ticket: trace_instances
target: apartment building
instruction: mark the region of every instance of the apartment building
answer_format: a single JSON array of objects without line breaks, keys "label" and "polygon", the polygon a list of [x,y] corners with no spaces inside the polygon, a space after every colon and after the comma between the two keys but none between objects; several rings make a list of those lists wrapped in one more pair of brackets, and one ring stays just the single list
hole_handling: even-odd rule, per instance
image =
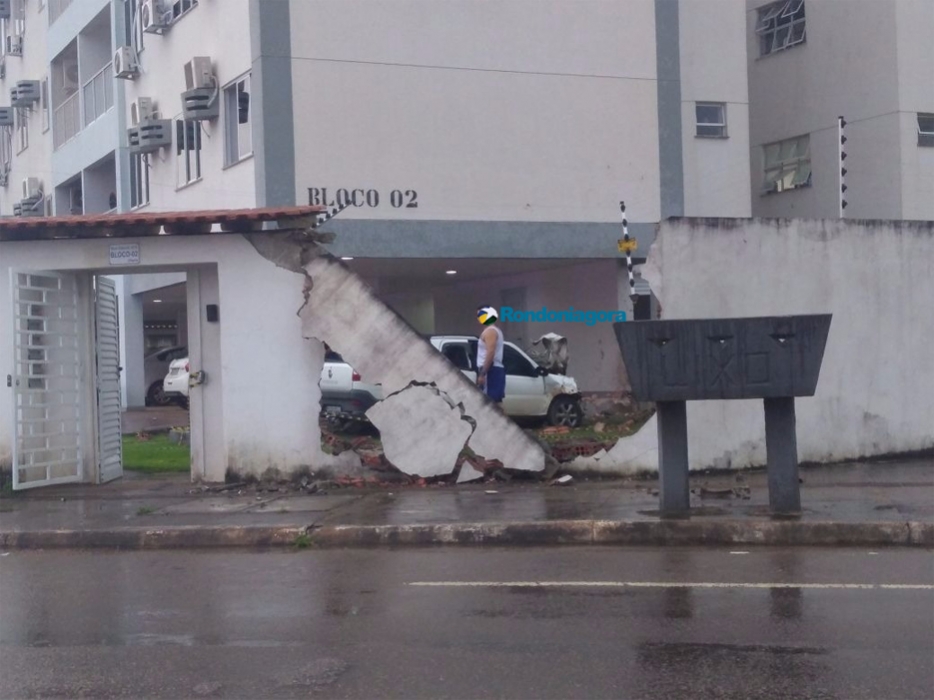
[{"label": "apartment building", "polygon": [[[766,3],[750,0],[747,5],[747,28],[750,108],[752,212],[755,216],[778,217],[836,218],[839,214],[840,170],[845,167],[845,218],[934,220],[934,41],[934,4],[928,0],[885,0],[878,2],[855,2],[851,0],[783,0]],[[844,116],[845,159],[841,167],[837,122]]]},{"label": "apartment building", "polygon": [[[618,202],[625,199],[636,260],[644,258],[658,220],[673,215],[748,217],[752,207],[747,76],[746,0],[699,2],[671,0],[562,0],[548,3],[404,0],[125,0],[0,0],[11,9],[2,33],[23,37],[22,56],[4,56],[3,99],[23,81],[39,81],[42,100],[13,108],[14,127],[1,127],[17,141],[20,120],[28,125],[30,145],[2,152],[7,184],[0,191],[0,215],[21,212],[25,195],[40,193],[45,212],[151,211],[313,203],[347,207],[329,225],[338,236],[332,248],[416,328],[426,333],[475,332],[475,307],[484,303],[521,309],[624,309],[644,318],[654,310],[646,285],[637,279],[635,308],[625,259]],[[571,349],[570,371],[586,391],[619,388],[621,363],[610,326],[563,323],[506,324],[507,337],[525,346],[547,330],[567,335]],[[123,323],[124,332],[136,334],[143,311]]]}]

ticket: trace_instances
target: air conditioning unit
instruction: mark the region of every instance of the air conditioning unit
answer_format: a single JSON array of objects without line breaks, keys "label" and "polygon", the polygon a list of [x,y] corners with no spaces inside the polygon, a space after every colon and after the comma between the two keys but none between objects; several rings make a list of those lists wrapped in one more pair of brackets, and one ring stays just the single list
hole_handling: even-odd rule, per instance
[{"label": "air conditioning unit", "polygon": [[11,98],[12,107],[26,107],[40,101],[41,87],[40,81],[34,80],[23,80],[17,82],[10,92]]},{"label": "air conditioning unit", "polygon": [[67,94],[71,94],[77,91],[80,85],[80,78],[78,62],[75,60],[64,60],[62,64],[62,83],[63,91]]},{"label": "air conditioning unit", "polygon": [[139,97],[130,105],[130,121],[132,126],[138,126],[141,122],[146,121],[152,118],[154,112],[153,99],[146,97]]},{"label": "air conditioning unit", "polygon": [[211,57],[193,57],[192,60],[185,64],[184,69],[186,85],[186,90],[191,90],[199,88],[211,88],[216,86],[216,80],[213,73]]},{"label": "air conditioning unit", "polygon": [[14,112],[15,111],[13,107],[0,107],[0,127],[7,126],[14,126]]},{"label": "air conditioning unit", "polygon": [[116,51],[113,58],[113,69],[115,78],[128,79],[133,79],[138,75],[139,69],[135,54],[131,46],[121,46]]},{"label": "air conditioning unit", "polygon": [[6,47],[6,55],[22,56],[23,50],[23,35],[7,35],[5,39]]},{"label": "air conditioning unit", "polygon": [[149,33],[162,34],[172,21],[172,14],[171,9],[167,12],[163,10],[163,5],[161,0],[141,0],[140,7],[140,20],[143,31]]},{"label": "air conditioning unit", "polygon": [[22,185],[22,200],[31,200],[42,196],[42,185],[39,178],[31,177],[23,178]]},{"label": "air conditioning unit", "polygon": [[10,20],[12,16],[12,0],[0,0],[0,19],[5,20]]},{"label": "air conditioning unit", "polygon": [[149,153],[157,151],[161,148],[172,146],[172,120],[150,118],[140,122],[140,124],[132,127],[127,130],[129,150],[131,154]]}]

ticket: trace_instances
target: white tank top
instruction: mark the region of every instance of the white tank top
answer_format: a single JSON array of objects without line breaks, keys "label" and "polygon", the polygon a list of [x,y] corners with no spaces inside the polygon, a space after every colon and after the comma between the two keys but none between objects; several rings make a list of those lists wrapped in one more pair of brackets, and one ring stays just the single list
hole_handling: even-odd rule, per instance
[{"label": "white tank top", "polygon": [[[499,367],[503,367],[503,359],[504,337],[503,333],[500,328],[492,325],[492,329],[496,332],[497,338],[493,362],[493,366]],[[486,358],[486,344],[481,338],[478,342],[477,357],[477,367],[478,371],[483,368]]]}]

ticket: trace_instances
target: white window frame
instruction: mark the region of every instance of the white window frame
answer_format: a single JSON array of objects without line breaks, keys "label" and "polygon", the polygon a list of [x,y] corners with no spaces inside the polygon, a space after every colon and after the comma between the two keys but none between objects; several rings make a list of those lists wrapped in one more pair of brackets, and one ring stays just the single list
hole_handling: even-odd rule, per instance
[{"label": "white window frame", "polygon": [[755,31],[759,38],[759,56],[764,57],[788,49],[806,42],[806,23],[805,0],[780,0],[761,7],[757,10],[756,25]]},{"label": "white window frame", "polygon": [[[252,130],[253,124],[252,85],[251,74],[247,73],[228,84],[222,91],[224,103],[225,153],[225,168],[241,162],[253,155],[253,135]],[[239,95],[242,93],[246,94],[248,99],[247,112],[247,122],[240,123]],[[244,134],[249,134],[249,148],[244,148]]]},{"label": "white window frame", "polygon": [[777,142],[766,144],[762,147],[763,159],[763,194],[772,194],[811,186],[812,178],[809,133]]},{"label": "white window frame", "polygon": [[[203,145],[203,136],[201,132],[201,125],[199,121],[191,120],[184,120],[180,114],[175,118],[177,169],[177,189],[181,189],[201,180],[202,176],[202,165],[201,152]],[[189,143],[189,133],[194,133],[194,143]]]},{"label": "white window frame", "polygon": [[175,0],[165,4],[172,11],[172,18],[171,23],[175,23],[185,16],[198,6],[198,0]]},{"label": "white window frame", "polygon": [[131,210],[136,210],[144,207],[150,204],[150,177],[148,157],[145,153],[130,154],[130,170]]},{"label": "white window frame", "polygon": [[917,113],[918,131],[918,147],[934,147],[934,113]]},{"label": "white window frame", "polygon": [[28,124],[30,111],[26,108],[16,108],[15,113],[16,151],[19,155],[28,148],[29,144]]},{"label": "white window frame", "polygon": [[[695,102],[696,138],[708,138],[723,139],[728,138],[727,117],[727,107],[726,103],[720,102]],[[720,121],[701,121],[700,108],[715,108],[719,109]]]},{"label": "white window frame", "polygon": [[130,30],[130,36],[127,37],[128,43],[135,51],[137,56],[142,53],[145,47],[145,32],[143,31],[140,16],[140,4],[139,0],[124,0],[125,6],[125,12],[129,19],[131,25]]}]

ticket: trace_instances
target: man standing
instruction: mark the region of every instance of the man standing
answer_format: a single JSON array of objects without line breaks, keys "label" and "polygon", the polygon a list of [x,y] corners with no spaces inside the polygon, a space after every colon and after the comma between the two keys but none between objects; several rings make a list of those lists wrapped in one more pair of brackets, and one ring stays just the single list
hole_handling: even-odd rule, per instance
[{"label": "man standing", "polygon": [[506,375],[503,363],[504,336],[502,331],[496,324],[498,317],[496,309],[490,306],[483,306],[478,309],[477,314],[478,321],[486,327],[481,334],[478,343],[476,365],[478,370],[477,384],[494,403],[501,403],[505,395]]}]

